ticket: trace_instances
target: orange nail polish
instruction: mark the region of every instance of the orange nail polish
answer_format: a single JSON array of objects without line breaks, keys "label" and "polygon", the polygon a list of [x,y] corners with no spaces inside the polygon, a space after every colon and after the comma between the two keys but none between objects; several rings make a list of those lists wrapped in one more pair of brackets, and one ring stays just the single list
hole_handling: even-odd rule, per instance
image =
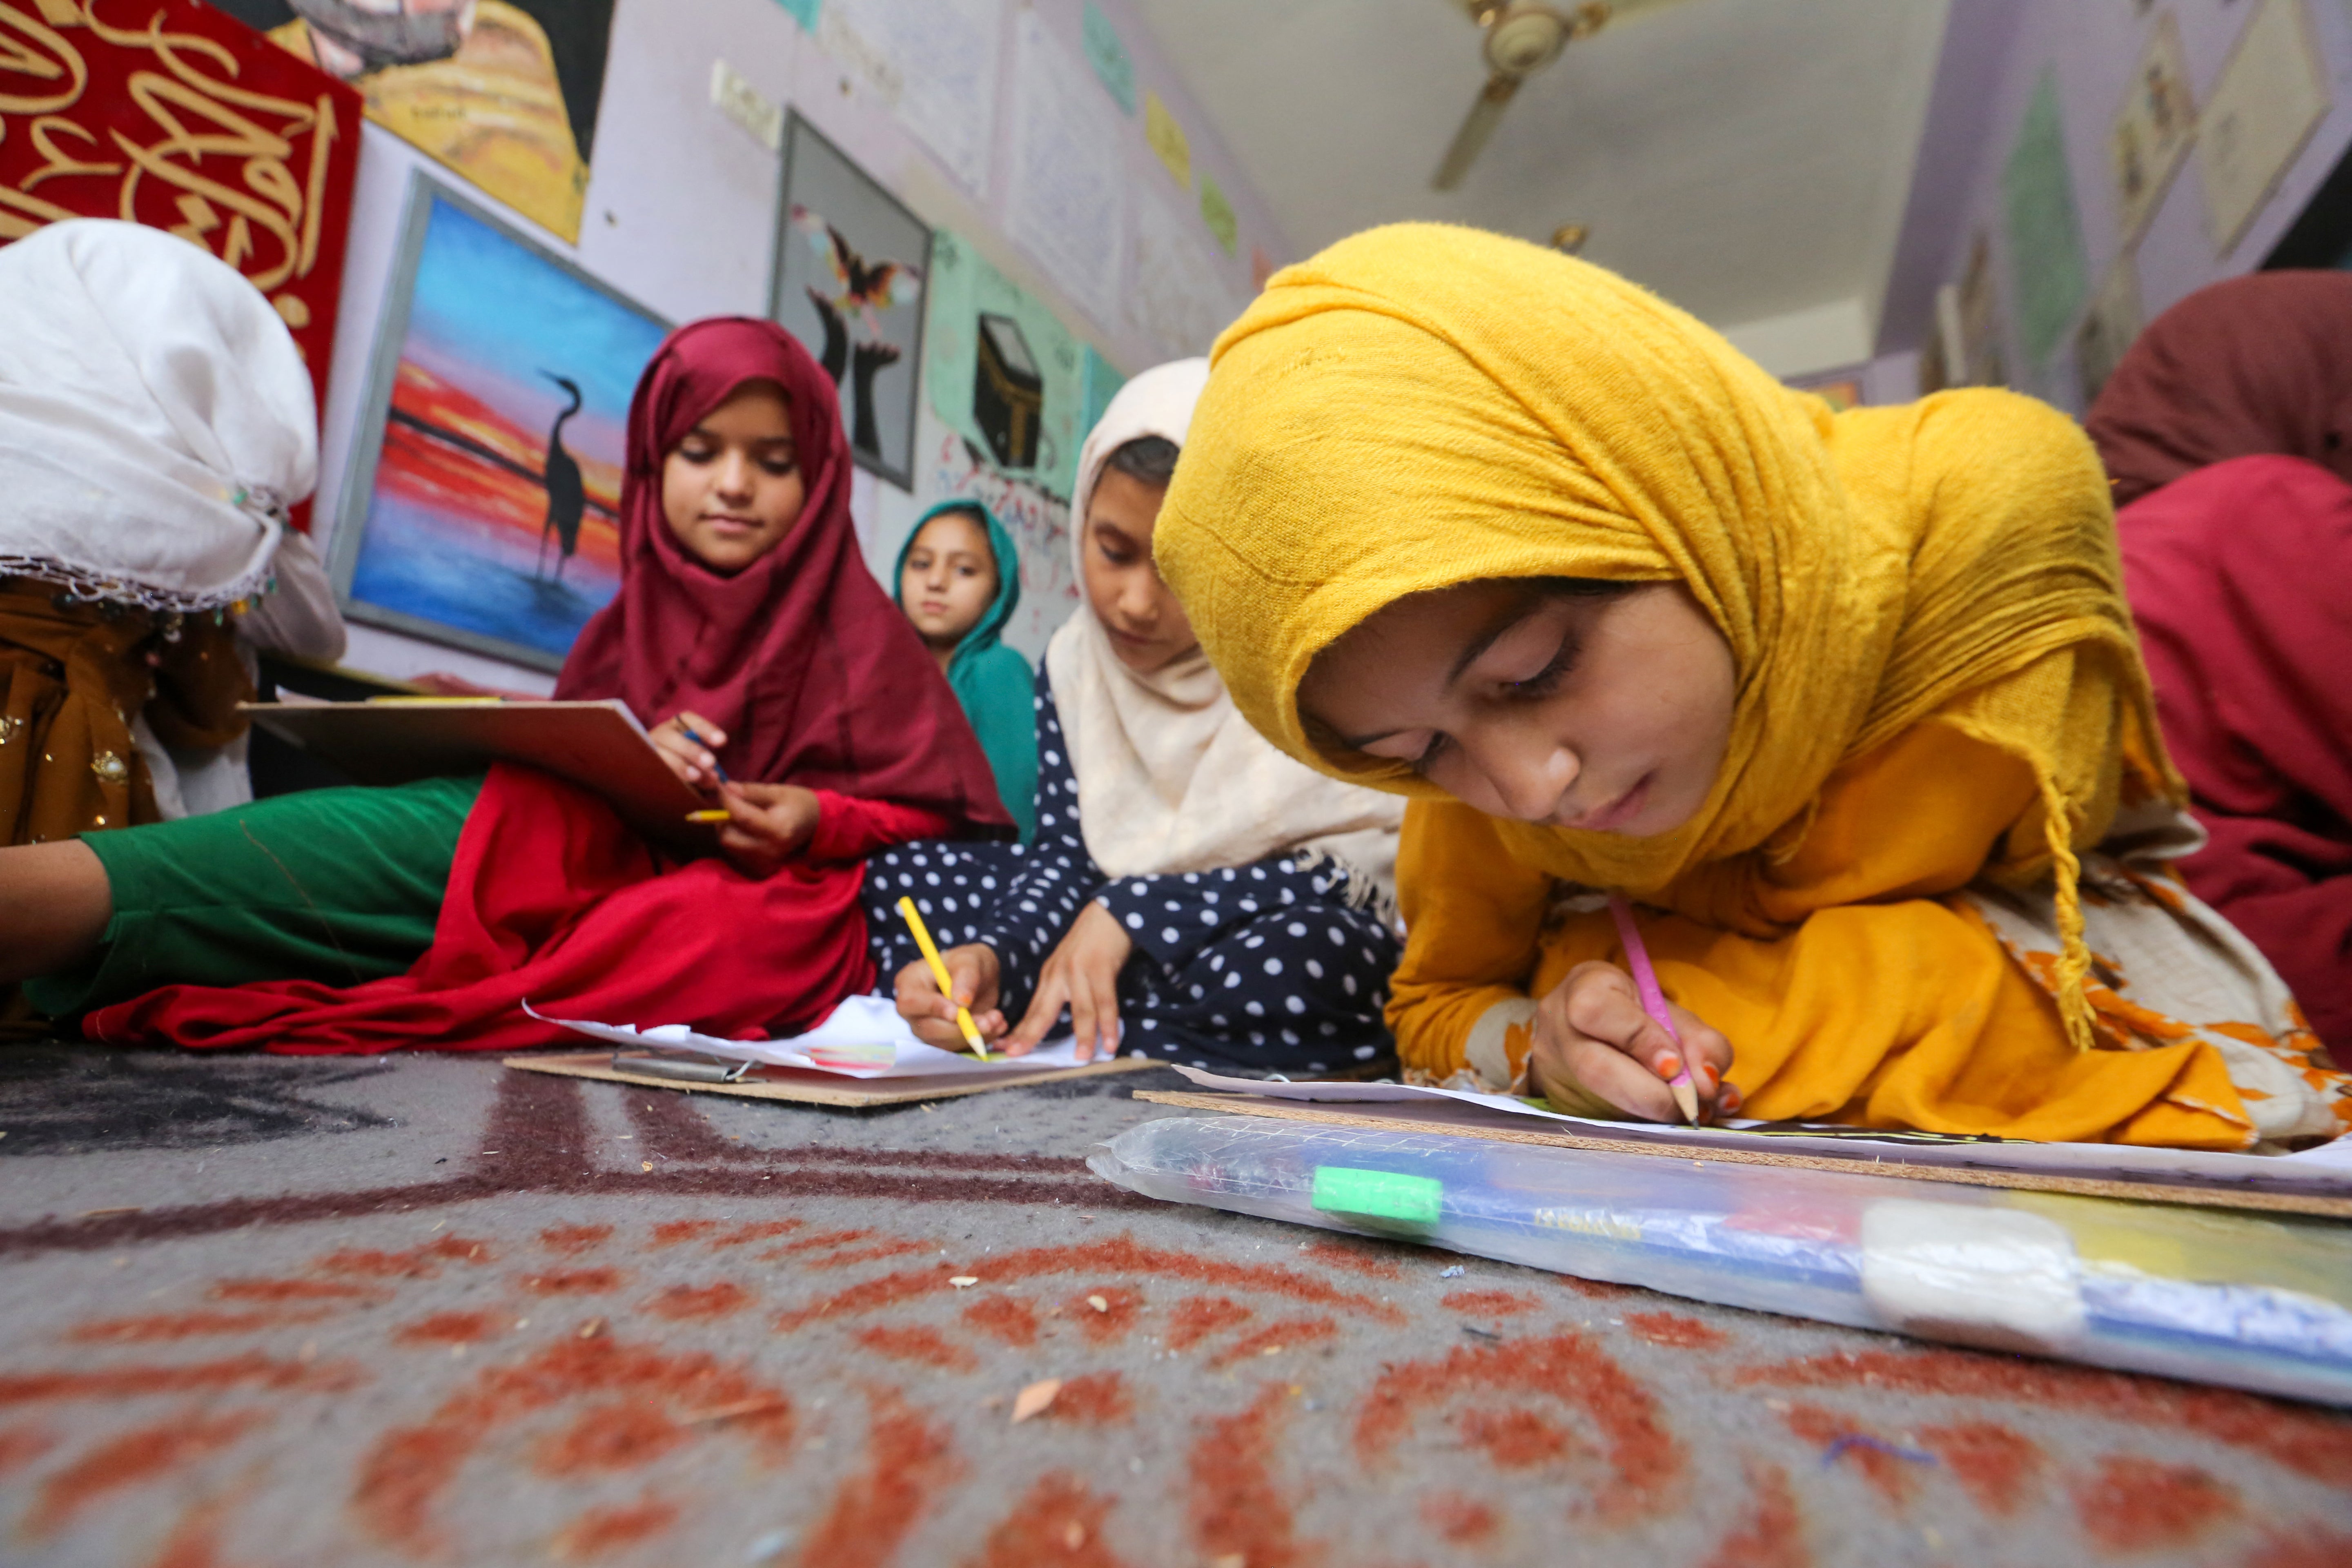
[{"label": "orange nail polish", "polygon": [[1673,1053],[1668,1053],[1657,1058],[1656,1070],[1661,1079],[1671,1080],[1679,1075],[1682,1069],[1681,1058]]}]

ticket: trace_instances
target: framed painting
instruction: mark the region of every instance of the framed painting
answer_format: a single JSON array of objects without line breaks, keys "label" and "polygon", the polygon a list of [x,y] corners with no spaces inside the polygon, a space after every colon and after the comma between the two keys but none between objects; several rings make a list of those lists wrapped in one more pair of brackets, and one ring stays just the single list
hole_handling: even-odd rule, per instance
[{"label": "framed painting", "polygon": [[919,378],[932,242],[931,229],[794,111],[787,123],[768,314],[816,356],[839,390],[844,419],[857,464],[901,489],[912,489]]},{"label": "framed painting", "polygon": [[628,406],[638,377],[668,331],[667,322],[420,173],[414,176],[330,562],[341,605],[350,618],[541,668],[558,669],[585,622],[619,587],[618,515]]},{"label": "framed painting", "polygon": [[614,0],[212,0],[213,4],[263,33],[283,48],[359,89],[370,119],[567,243],[578,238],[604,82]]}]

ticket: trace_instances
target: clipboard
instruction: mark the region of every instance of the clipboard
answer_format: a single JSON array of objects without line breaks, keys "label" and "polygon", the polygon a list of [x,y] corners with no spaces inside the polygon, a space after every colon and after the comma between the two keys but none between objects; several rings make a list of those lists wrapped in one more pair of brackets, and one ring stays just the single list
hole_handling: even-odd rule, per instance
[{"label": "clipboard", "polygon": [[671,772],[633,713],[619,700],[528,700],[457,697],[403,697],[349,702],[291,700],[240,704],[256,725],[368,784],[387,785],[481,771],[495,762],[512,762],[541,769],[601,795],[636,831],[658,842],[688,850],[708,851],[715,838],[709,827],[687,822],[686,816],[711,803]]},{"label": "clipboard", "polygon": [[2158,1203],[2352,1219],[2352,1197],[2322,1191],[2268,1190],[2221,1183],[2133,1179],[2120,1173],[2099,1175],[1929,1163],[1905,1158],[1906,1144],[1853,1142],[1850,1157],[1673,1140],[1667,1128],[1656,1139],[1598,1136],[1542,1121],[1517,1122],[1477,1107],[1443,1100],[1316,1103],[1241,1094],[1137,1089],[1135,1099],[1181,1109],[1391,1131],[1407,1131],[1706,1163],[1817,1169],[1868,1177],[2008,1188]]},{"label": "clipboard", "polygon": [[1042,1070],[862,1079],[807,1069],[728,1062],[687,1052],[606,1049],[588,1052],[509,1057],[501,1059],[506,1068],[652,1088],[845,1108],[863,1108],[911,1103],[1066,1080],[1150,1069],[1166,1064],[1130,1057]]}]

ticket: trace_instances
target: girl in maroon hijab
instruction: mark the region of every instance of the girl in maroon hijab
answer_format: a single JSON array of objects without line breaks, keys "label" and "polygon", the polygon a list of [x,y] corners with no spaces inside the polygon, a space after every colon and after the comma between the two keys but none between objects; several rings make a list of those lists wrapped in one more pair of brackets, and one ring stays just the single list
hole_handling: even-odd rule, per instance
[{"label": "girl in maroon hijab", "polygon": [[2115,483],[2127,594],[2139,630],[2168,748],[2192,787],[2194,807],[2211,841],[2182,867],[2191,889],[2255,942],[2277,967],[2339,1062],[2352,1061],[2352,274],[2279,271],[2233,279],[2194,294],[2150,323],[2106,382],[2085,422]]},{"label": "girl in maroon hijab", "polygon": [[80,1013],[91,1039],[318,1052],[425,1048],[500,1049],[557,1042],[562,1032],[525,1013],[645,1025],[677,1021],[725,1035],[753,1036],[805,1026],[872,980],[857,894],[867,853],[917,837],[1013,836],[984,756],[937,665],[864,565],[847,511],[851,462],[831,382],[788,334],[767,321],[723,318],[692,324],[669,337],[643,375],[632,405],[622,512],[622,590],[585,627],[557,683],[561,698],[622,698],[677,771],[727,806],[715,856],[678,862],[635,836],[593,795],[546,774],[501,763],[483,780],[435,780],[400,789],[316,791],[177,823],[0,852],[0,979],[38,975],[34,1000],[54,1017]]}]

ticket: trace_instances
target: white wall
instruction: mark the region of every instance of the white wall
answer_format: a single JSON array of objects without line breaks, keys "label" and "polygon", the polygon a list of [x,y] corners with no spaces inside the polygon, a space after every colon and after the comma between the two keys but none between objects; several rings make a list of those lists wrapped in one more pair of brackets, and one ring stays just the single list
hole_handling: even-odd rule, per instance
[{"label": "white wall", "polygon": [[[780,171],[778,156],[710,103],[712,63],[723,59],[772,101],[789,102],[933,226],[955,228],[1002,271],[1055,309],[1066,326],[1127,374],[1198,346],[1160,343],[1123,307],[1099,321],[1056,290],[1006,226],[1005,167],[1012,150],[1015,19],[1028,8],[1078,58],[1082,0],[1005,0],[993,153],[984,191],[969,190],[909,132],[870,77],[837,60],[772,0],[618,0],[582,232],[577,247],[558,242],[376,126],[365,127],[334,358],[329,380],[317,527],[323,550],[340,508],[411,172],[421,167],[656,312],[678,321],[718,313],[764,313]],[[1097,0],[1119,29],[1136,67],[1139,109],[1124,119],[1104,93],[1104,133],[1118,140],[1132,201],[1149,191],[1179,208],[1188,199],[1143,141],[1140,94],[1147,86],[1166,100],[1189,133],[1193,168],[1215,177],[1240,217],[1241,242],[1234,258],[1204,245],[1229,294],[1246,299],[1253,246],[1278,263],[1292,258],[1286,239],[1124,0]],[[544,691],[550,676],[375,628],[354,626],[348,665],[393,677],[445,669],[489,683]],[[914,516],[934,498],[900,491],[861,472],[851,500],[869,560],[887,569]],[[1031,616],[1018,643],[1042,646],[1042,633]],[[928,417],[928,392],[919,445],[943,428]],[[1132,283],[1135,257],[1129,243],[1122,281]]]}]

